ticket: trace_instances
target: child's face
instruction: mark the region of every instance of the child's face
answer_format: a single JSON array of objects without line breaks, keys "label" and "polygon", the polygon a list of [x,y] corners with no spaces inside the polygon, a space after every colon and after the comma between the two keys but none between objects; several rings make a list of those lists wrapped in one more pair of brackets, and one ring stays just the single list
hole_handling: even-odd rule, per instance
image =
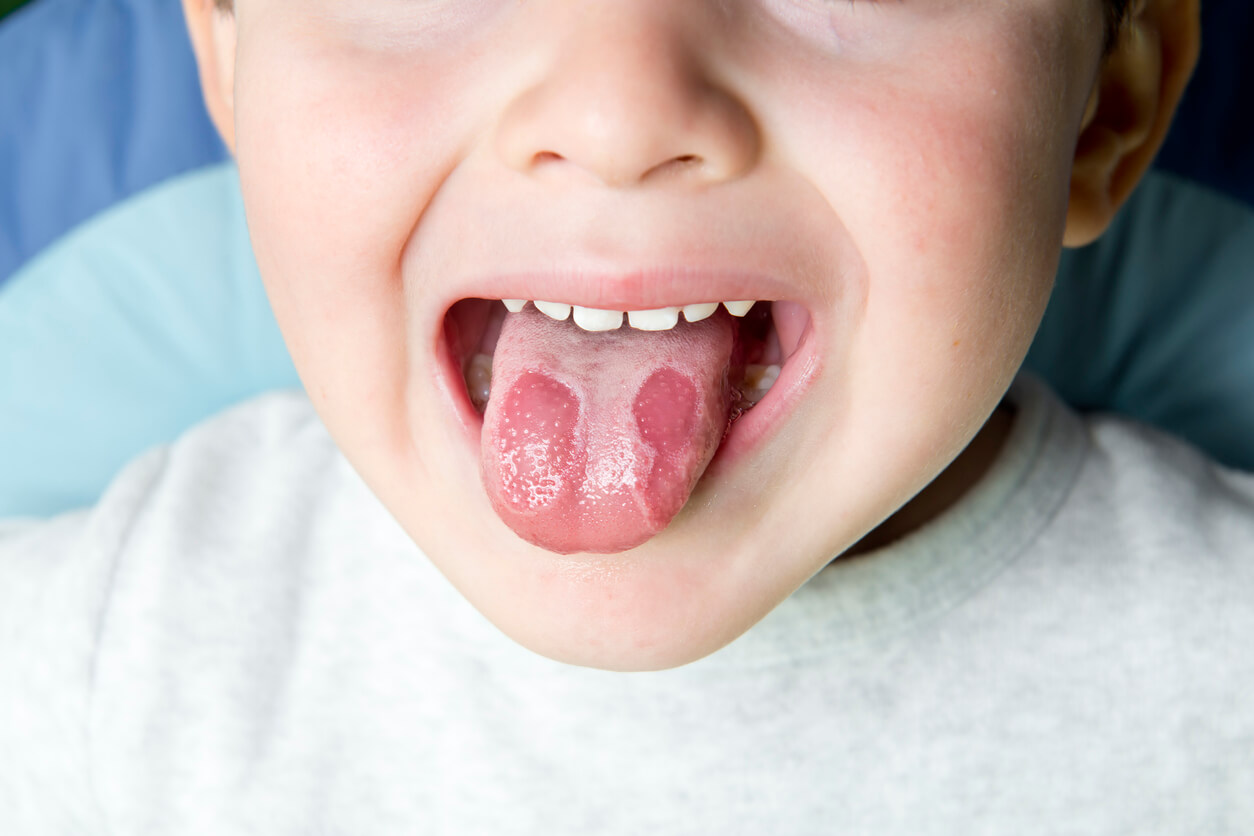
[{"label": "child's face", "polygon": [[[508,634],[539,652],[582,664],[623,668],[663,667],[694,660],[733,639],[922,489],[962,451],[995,409],[1025,354],[1050,290],[1068,211],[1068,184],[1080,126],[1100,64],[1101,12],[1092,0],[239,0],[235,64],[234,141],[255,249],[277,315],[312,400],[343,450],[414,539],[466,597]],[[678,515],[642,545],[610,555],[559,555],[521,540],[495,513],[482,479],[481,420],[460,375],[480,336],[472,298],[536,299],[627,310],[737,299],[775,300],[783,374],[764,400],[735,424]]]}]

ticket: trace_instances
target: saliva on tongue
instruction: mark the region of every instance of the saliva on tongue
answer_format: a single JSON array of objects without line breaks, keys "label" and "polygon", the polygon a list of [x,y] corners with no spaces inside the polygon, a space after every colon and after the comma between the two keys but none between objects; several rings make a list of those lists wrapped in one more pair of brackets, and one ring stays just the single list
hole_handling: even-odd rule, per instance
[{"label": "saliva on tongue", "polygon": [[530,308],[506,317],[493,358],[492,393],[485,412],[481,446],[482,476],[488,496],[502,521],[524,540],[556,553],[615,553],[640,545],[662,530],[682,508],[717,449],[728,426],[732,398],[727,380],[735,340],[732,319],[722,314],[662,332],[643,332],[625,326],[611,332],[587,333],[570,322],[558,322]]}]

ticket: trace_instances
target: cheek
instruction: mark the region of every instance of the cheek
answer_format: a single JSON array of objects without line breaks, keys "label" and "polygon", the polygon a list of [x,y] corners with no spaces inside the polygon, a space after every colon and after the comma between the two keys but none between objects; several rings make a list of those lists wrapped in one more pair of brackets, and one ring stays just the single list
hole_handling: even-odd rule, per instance
[{"label": "cheek", "polygon": [[886,357],[898,357],[894,366],[920,380],[938,381],[938,372],[953,368],[1005,375],[1025,350],[1052,283],[1065,214],[1070,153],[1058,125],[1069,118],[1056,95],[1064,80],[1041,84],[1053,71],[1040,58],[1005,58],[1017,50],[947,44],[947,48],[921,52],[917,60],[929,71],[902,78],[868,76],[854,83],[820,132],[830,138],[823,148],[818,179],[866,270],[867,299],[863,322],[863,345],[879,354],[876,375],[883,378]]},{"label": "cheek", "polygon": [[929,341],[935,350],[967,347],[978,355],[1012,354],[1033,328],[1050,284],[1061,239],[1066,201],[1066,170],[1048,144],[1037,141],[1033,114],[1024,112],[1020,102],[1001,102],[1002,93],[982,92],[984,101],[972,101],[968,94],[960,102],[934,97],[898,111],[903,120],[890,128],[893,134],[872,140],[892,154],[891,179],[877,196],[865,198],[877,211],[858,232],[867,244],[872,293],[868,313],[871,323],[890,324],[903,317],[918,325],[917,338]]},{"label": "cheek", "polygon": [[858,439],[858,444],[817,443],[816,467],[824,473],[857,474],[842,489],[844,506],[874,522],[874,509],[899,505],[957,454],[983,423],[1019,366],[1048,297],[1060,246],[1068,186],[1070,104],[1059,94],[1068,84],[1049,63],[1057,55],[1007,48],[1002,37],[919,47],[917,65],[907,72],[875,67],[873,63],[827,83],[824,99],[794,97],[786,112],[776,111],[777,134],[793,136],[783,153],[805,167],[833,213],[833,232],[856,257],[847,260],[831,280],[865,289],[849,333],[838,337],[847,353],[815,401],[816,422],[831,428],[829,438]]},{"label": "cheek", "polygon": [[[383,275],[391,272],[376,269],[394,260],[437,182],[439,158],[448,152],[440,147],[440,136],[448,136],[447,104],[456,93],[426,66],[397,67],[400,61],[361,61],[349,55],[292,56],[281,49],[241,59],[240,73],[251,81],[237,96],[238,157],[257,243],[275,256],[276,267],[290,264],[356,266],[355,273]],[[411,83],[398,85],[395,78],[407,78]],[[415,83],[427,76],[431,83]]]},{"label": "cheek", "polygon": [[337,410],[363,410],[399,417],[389,436],[405,437],[401,394],[408,375],[401,253],[443,176],[444,161],[453,159],[450,103],[461,93],[450,80],[456,67],[435,68],[401,56],[369,56],[325,49],[317,54],[282,41],[252,52],[242,40],[238,75],[249,80],[236,93],[237,156],[254,247],[274,310],[307,388],[330,424],[350,425]]}]

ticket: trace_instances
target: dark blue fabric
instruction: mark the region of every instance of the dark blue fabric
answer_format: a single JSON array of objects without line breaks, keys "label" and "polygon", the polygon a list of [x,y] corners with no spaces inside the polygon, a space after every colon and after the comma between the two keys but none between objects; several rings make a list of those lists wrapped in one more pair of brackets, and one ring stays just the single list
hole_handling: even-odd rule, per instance
[{"label": "dark blue fabric", "polygon": [[1159,167],[1191,179],[1254,206],[1254,0],[1202,0],[1203,47],[1194,79],[1183,100],[1167,141],[1157,161]]},{"label": "dark blue fabric", "polygon": [[0,22],[0,283],[37,252],[71,228],[122,199],[175,174],[226,158],[226,152],[209,122],[200,99],[194,64],[178,0],[38,0]]}]

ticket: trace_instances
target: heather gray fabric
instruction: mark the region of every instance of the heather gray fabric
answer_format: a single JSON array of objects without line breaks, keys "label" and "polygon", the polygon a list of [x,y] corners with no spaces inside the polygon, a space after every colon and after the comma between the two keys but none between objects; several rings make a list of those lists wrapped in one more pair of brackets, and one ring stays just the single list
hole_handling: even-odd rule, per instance
[{"label": "heather gray fabric", "polygon": [[705,660],[661,674],[617,674],[564,666],[530,654],[501,635],[450,588],[344,463],[303,396],[272,394],[224,414],[128,468],[94,510],[43,523],[0,523],[0,831],[19,834],[380,834],[1247,833],[1254,829],[1254,513],[1254,477],[1221,470],[1164,436],[1113,420],[1082,421],[1026,378],[1011,393],[1019,411],[1009,445],[986,479],[943,518],[885,551],[832,564],[741,639]]}]

